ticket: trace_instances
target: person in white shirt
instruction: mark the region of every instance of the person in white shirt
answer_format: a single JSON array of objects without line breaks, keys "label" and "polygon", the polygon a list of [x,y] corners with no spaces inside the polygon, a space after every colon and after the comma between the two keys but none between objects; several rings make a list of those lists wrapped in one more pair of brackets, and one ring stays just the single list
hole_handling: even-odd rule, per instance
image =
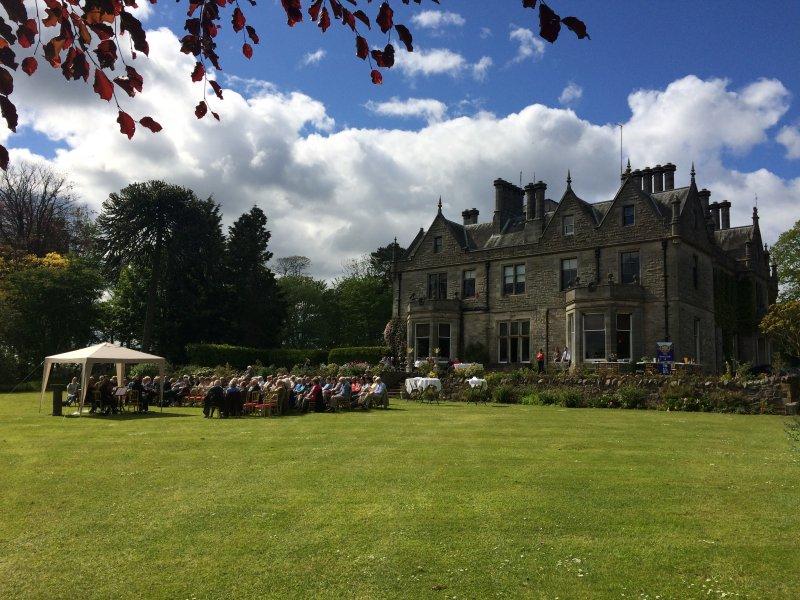
[{"label": "person in white shirt", "polygon": [[71,406],[72,404],[77,402],[77,395],[79,390],[79,386],[78,382],[77,377],[73,377],[70,383],[68,384],[66,389],[67,393],[67,404]]},{"label": "person in white shirt", "polygon": [[568,348],[569,347],[565,347],[561,358],[562,363],[569,365],[571,362],[571,354]]},{"label": "person in white shirt", "polygon": [[377,376],[373,378],[373,384],[368,394],[365,398],[365,404],[367,408],[370,408],[373,404],[387,408],[389,403],[388,392],[386,385],[382,382],[381,378]]}]

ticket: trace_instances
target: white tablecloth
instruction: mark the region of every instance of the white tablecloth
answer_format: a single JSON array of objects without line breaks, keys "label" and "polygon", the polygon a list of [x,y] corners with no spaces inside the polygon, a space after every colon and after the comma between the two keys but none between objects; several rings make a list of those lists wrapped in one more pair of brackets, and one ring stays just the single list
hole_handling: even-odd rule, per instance
[{"label": "white tablecloth", "polygon": [[478,377],[474,377],[466,381],[472,388],[479,388],[484,389],[487,387],[487,383],[486,379],[476,378]]},{"label": "white tablecloth", "polygon": [[410,394],[415,390],[423,391],[427,388],[432,386],[441,392],[442,386],[441,381],[437,378],[431,378],[416,377],[412,378],[407,378],[405,382],[406,391]]}]

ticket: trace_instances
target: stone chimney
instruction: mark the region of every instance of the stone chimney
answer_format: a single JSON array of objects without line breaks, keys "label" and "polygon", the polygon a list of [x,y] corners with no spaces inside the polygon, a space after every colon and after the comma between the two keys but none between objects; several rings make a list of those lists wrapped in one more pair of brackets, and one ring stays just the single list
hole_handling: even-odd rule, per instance
[{"label": "stone chimney", "polygon": [[674,189],[674,175],[676,171],[676,164],[668,163],[663,166],[664,181],[663,184],[664,191],[669,191]]},{"label": "stone chimney", "polygon": [[529,183],[524,187],[525,197],[525,216],[526,220],[532,220],[536,218],[536,211],[535,186],[533,183]]},{"label": "stone chimney", "polygon": [[720,217],[720,229],[730,229],[730,210],[731,204],[728,200],[719,203]]},{"label": "stone chimney", "polygon": [[698,192],[698,197],[702,207],[705,218],[708,219],[709,215],[710,207],[709,203],[710,199],[711,192],[704,188]]},{"label": "stone chimney", "polygon": [[660,164],[652,169],[653,179],[653,184],[652,188],[654,193],[662,192],[664,190],[663,179],[663,168]]},{"label": "stone chimney", "polygon": [[678,228],[679,224],[680,206],[680,201],[677,196],[673,194],[671,202],[671,236],[678,236],[679,233]]},{"label": "stone chimney", "polygon": [[478,223],[478,219],[479,213],[478,209],[473,208],[462,211],[463,225],[473,225]]},{"label": "stone chimney", "polygon": [[640,190],[642,189],[642,173],[640,169],[636,169],[631,172],[631,176],[633,177],[635,186]]},{"label": "stone chimney", "polygon": [[643,183],[643,188],[642,188],[645,193],[652,193],[652,170],[648,167],[641,170]]},{"label": "stone chimney", "polygon": [[495,207],[494,222],[497,227],[501,227],[510,219],[519,218],[523,216],[523,190],[515,185],[501,179],[494,180],[495,194]]},{"label": "stone chimney", "polygon": [[717,201],[709,205],[709,207],[712,217],[714,228],[715,230],[719,230],[721,228],[720,215],[720,205]]}]

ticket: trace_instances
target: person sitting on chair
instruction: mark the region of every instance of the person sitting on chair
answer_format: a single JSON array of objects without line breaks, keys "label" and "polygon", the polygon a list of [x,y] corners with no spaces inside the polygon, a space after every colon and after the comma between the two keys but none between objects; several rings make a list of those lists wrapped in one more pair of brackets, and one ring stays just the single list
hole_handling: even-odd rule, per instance
[{"label": "person sitting on chair", "polygon": [[241,391],[238,386],[236,379],[232,379],[229,384],[229,386],[225,391],[225,417],[237,416],[241,416],[243,407],[243,400]]},{"label": "person sitting on chair", "polygon": [[146,398],[144,392],[144,388],[141,375],[137,375],[131,382],[129,385],[129,390],[138,396],[137,403],[135,409],[141,412],[146,412],[145,405],[146,407]]},{"label": "person sitting on chair", "polygon": [[349,405],[352,397],[352,390],[350,380],[344,377],[340,377],[339,382],[329,400],[329,410],[336,412],[340,401]]},{"label": "person sitting on chair", "polygon": [[388,393],[388,389],[380,377],[376,376],[373,379],[374,383],[370,389],[368,396],[365,399],[366,408],[371,408],[372,405],[381,405],[385,408],[388,408],[389,402]]},{"label": "person sitting on chair", "polygon": [[320,384],[320,379],[316,377],[312,380],[312,385],[309,392],[306,394],[305,401],[307,409],[313,402],[314,410],[316,412],[320,412],[324,410],[324,403],[322,387]]},{"label": "person sitting on chair", "polygon": [[204,418],[211,418],[216,409],[222,418],[225,398],[223,389],[220,380],[214,380],[211,386],[206,393],[204,398],[203,409]]},{"label": "person sitting on chair", "polygon": [[77,395],[79,390],[79,386],[77,377],[73,377],[70,383],[68,384],[66,389],[67,393],[67,405],[70,406],[77,402]]}]

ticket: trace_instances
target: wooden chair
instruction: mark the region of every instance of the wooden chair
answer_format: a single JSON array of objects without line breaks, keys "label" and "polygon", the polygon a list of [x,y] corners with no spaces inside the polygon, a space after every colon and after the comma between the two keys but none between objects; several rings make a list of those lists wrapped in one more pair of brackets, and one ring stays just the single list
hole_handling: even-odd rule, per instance
[{"label": "wooden chair", "polygon": [[261,396],[260,392],[256,391],[251,391],[247,393],[246,400],[243,406],[243,411],[245,415],[252,414],[257,408],[261,403]]},{"label": "wooden chair", "polygon": [[279,410],[278,403],[276,395],[264,394],[264,398],[256,404],[255,408],[261,416],[271,416]]},{"label": "wooden chair", "polygon": [[140,412],[141,408],[140,397],[140,392],[137,390],[129,390],[126,400],[126,406],[132,409],[133,412]]}]

